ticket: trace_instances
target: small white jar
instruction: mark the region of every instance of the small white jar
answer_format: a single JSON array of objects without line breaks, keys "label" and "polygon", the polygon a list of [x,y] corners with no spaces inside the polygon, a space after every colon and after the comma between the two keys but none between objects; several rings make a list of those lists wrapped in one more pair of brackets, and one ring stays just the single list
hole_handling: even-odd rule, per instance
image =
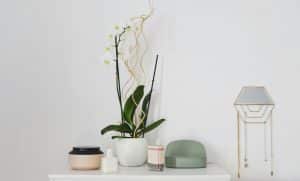
[{"label": "small white jar", "polygon": [[73,149],[70,153],[69,151],[69,159],[70,167],[74,170],[93,170],[100,169],[102,156],[103,156],[103,152],[100,149],[100,147],[73,147]]},{"label": "small white jar", "polygon": [[102,165],[101,167],[103,172],[106,173],[110,173],[117,172],[118,170],[118,161],[116,157],[114,157],[111,149],[108,149],[106,153],[106,155],[102,160]]}]

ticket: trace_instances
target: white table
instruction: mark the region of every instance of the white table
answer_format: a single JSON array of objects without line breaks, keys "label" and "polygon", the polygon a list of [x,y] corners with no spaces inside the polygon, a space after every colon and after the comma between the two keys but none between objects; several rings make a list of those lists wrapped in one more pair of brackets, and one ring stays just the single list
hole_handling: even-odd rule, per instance
[{"label": "white table", "polygon": [[119,171],[116,173],[108,174],[102,173],[102,170],[88,171],[75,171],[68,169],[55,172],[48,175],[50,181],[230,181],[231,177],[225,170],[221,168],[214,164],[208,164],[207,168],[195,169],[177,169],[165,168],[163,172],[149,171],[146,166],[140,167],[119,167]]}]

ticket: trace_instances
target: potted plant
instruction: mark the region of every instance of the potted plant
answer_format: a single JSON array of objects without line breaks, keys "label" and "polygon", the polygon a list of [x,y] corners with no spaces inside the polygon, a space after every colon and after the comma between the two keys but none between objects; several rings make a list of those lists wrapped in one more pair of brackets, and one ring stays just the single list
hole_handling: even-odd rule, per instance
[{"label": "potted plant", "polygon": [[[112,46],[107,47],[106,50],[114,54],[113,62],[115,63],[116,77],[116,87],[120,109],[121,121],[119,124],[112,124],[107,126],[100,131],[102,135],[110,131],[119,132],[119,134],[111,137],[116,140],[116,153],[121,165],[126,166],[137,166],[142,165],[145,163],[147,156],[147,141],[144,137],[145,134],[156,128],[166,120],[164,119],[160,119],[147,125],[147,121],[150,105],[158,59],[158,54],[156,57],[153,76],[152,77],[151,86],[145,84],[141,84],[141,79],[145,74],[143,69],[142,60],[145,49],[141,51],[141,47],[140,39],[144,38],[143,31],[143,23],[149,18],[152,13],[152,9],[149,14],[138,17],[132,18],[132,24],[124,26],[121,31],[116,33],[114,36],[110,35],[109,37],[113,38]],[[122,62],[128,72],[130,77],[123,87],[121,89],[120,68],[120,62]],[[132,34],[134,45],[128,44],[132,38],[127,38]],[[114,26],[117,31],[121,28]],[[108,64],[108,59],[104,61]],[[147,92],[145,94],[147,87],[149,87]],[[139,52],[143,52],[140,55]]]}]

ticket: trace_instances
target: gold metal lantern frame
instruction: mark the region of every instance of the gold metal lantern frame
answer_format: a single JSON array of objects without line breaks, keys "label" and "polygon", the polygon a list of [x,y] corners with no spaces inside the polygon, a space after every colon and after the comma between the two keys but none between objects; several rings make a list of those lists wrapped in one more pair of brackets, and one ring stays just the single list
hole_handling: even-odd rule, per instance
[{"label": "gold metal lantern frame", "polygon": [[[243,123],[243,129],[244,136],[243,134],[244,157],[243,159],[244,163],[244,167],[247,168],[248,166],[248,133],[247,129],[249,124],[255,124],[264,126],[264,158],[266,162],[270,161],[270,175],[273,176],[274,174],[274,162],[273,139],[273,110],[275,105],[271,97],[267,91],[264,87],[252,86],[248,86],[242,88],[239,94],[234,103],[237,113],[237,142],[238,162],[237,166],[238,171],[237,175],[240,179],[241,161],[242,163],[241,157],[242,153],[241,152],[241,127]],[[267,141],[271,142],[270,143],[270,155],[268,155],[267,149]],[[268,139],[268,128],[269,130],[269,140]]]}]

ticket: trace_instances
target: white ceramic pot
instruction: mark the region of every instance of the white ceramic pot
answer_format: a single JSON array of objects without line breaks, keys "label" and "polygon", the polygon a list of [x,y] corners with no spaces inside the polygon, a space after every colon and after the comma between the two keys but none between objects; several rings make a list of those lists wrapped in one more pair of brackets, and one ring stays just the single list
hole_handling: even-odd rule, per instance
[{"label": "white ceramic pot", "polygon": [[116,148],[116,154],[118,158],[120,165],[125,166],[139,166],[143,165],[146,161],[147,157],[147,140],[144,138],[123,138],[125,139],[120,139],[116,140],[115,144]]}]

